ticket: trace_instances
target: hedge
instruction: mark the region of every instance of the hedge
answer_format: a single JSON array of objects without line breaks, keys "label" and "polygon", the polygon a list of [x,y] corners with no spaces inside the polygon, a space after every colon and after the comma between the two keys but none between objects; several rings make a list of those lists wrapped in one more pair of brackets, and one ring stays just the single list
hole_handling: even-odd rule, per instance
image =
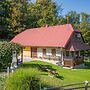
[{"label": "hedge", "polygon": [[18,53],[19,53],[19,52],[22,47],[21,45],[11,42],[5,42],[7,41],[3,42],[0,42],[0,69],[5,68],[9,66],[10,66],[10,65],[12,61],[12,52],[15,51]]}]

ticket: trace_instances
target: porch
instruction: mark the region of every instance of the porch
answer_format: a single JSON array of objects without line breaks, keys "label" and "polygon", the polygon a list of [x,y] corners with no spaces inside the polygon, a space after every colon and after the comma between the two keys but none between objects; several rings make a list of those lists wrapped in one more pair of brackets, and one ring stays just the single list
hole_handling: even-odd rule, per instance
[{"label": "porch", "polygon": [[64,66],[67,67],[75,67],[77,65],[84,64],[84,58],[82,57],[77,57],[75,58],[64,58]]}]

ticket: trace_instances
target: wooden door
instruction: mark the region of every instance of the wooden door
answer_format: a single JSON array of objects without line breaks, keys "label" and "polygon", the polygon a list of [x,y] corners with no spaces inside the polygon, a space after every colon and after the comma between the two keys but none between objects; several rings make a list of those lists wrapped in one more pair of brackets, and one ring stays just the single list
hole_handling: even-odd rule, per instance
[{"label": "wooden door", "polygon": [[33,58],[37,58],[37,48],[36,47],[32,47],[31,50],[31,57]]},{"label": "wooden door", "polygon": [[56,49],[52,49],[52,55],[55,56],[56,56]]},{"label": "wooden door", "polygon": [[43,49],[43,54],[45,57],[46,53],[46,49]]}]

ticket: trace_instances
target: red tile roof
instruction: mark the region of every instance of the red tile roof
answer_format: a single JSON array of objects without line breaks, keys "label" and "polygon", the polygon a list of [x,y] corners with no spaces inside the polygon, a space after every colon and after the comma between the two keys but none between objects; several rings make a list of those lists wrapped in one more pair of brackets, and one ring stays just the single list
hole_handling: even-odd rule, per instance
[{"label": "red tile roof", "polygon": [[64,25],[60,25],[54,26],[44,27],[38,28],[28,29],[17,35],[12,39],[13,42],[18,43],[24,46],[40,46],[55,47],[65,47],[65,46],[67,43],[70,37],[74,31],[74,30],[71,25],[72,24],[66,24]]}]

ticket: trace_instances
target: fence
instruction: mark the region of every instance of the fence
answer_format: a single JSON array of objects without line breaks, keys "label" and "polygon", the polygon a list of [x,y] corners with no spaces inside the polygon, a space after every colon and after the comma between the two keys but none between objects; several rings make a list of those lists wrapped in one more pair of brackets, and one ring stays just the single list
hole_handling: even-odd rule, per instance
[{"label": "fence", "polygon": [[[90,85],[89,87],[90,82],[86,81],[84,82],[80,82],[72,84],[68,84],[63,86],[49,87],[48,88],[46,87],[40,90],[53,90],[56,89],[54,90],[61,88],[63,88],[63,90],[90,90]],[[78,85],[78,86],[77,87],[77,85]]]}]

